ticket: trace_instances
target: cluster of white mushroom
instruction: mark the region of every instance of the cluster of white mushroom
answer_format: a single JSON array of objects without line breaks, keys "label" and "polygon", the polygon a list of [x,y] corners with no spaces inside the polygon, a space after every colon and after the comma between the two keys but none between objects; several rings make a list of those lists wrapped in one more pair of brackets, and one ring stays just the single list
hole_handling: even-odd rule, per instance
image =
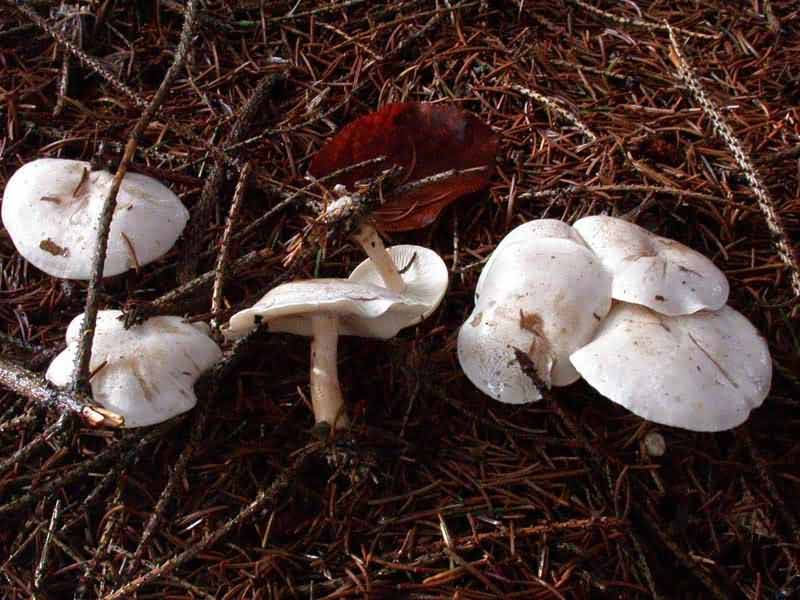
[{"label": "cluster of white mushroom", "polygon": [[766,342],[744,316],[726,305],[730,288],[724,275],[708,258],[678,242],[657,236],[627,221],[600,215],[579,219],[572,227],[560,221],[547,219],[528,222],[514,229],[498,245],[480,275],[475,294],[475,309],[458,333],[458,357],[465,374],[479,389],[496,400],[511,403],[533,402],[541,398],[540,387],[565,386],[583,378],[605,396],[647,420],[696,431],[722,431],[744,423],[752,409],[760,405],[770,389],[772,365]]},{"label": "cluster of white mushroom", "polygon": [[[474,310],[458,334],[458,358],[467,376],[481,391],[502,402],[523,403],[541,399],[541,387],[564,386],[583,378],[604,395],[648,420],[698,431],[720,431],[741,424],[769,393],[772,368],[767,344],[745,317],[726,305],[730,288],[724,274],[700,253],[620,219],[598,216],[582,218],[572,226],[550,218],[526,223],[509,232],[490,257],[477,284]],[[336,430],[348,426],[348,420],[337,375],[338,335],[387,339],[428,317],[439,306],[448,285],[448,270],[439,255],[425,247],[402,245],[386,249],[374,228],[364,223],[353,237],[370,256],[346,278],[298,281],[275,287],[253,306],[234,315],[222,332],[229,340],[241,337],[263,324],[269,331],[311,336],[311,398],[316,422]],[[99,313],[90,368],[93,400],[123,417],[126,428],[156,424],[192,408],[197,402],[193,387],[198,377],[220,359],[221,352],[205,324],[191,324],[178,317],[156,317],[125,330],[119,310]],[[21,256],[53,277],[88,279],[102,205],[113,179],[107,171],[91,171],[88,162],[46,158],[22,166],[7,183],[2,204],[2,220]],[[178,238],[190,216],[176,195],[154,179],[130,173],[123,178],[111,227],[104,276],[114,276],[163,256]],[[76,316],[67,330],[67,349],[53,361],[45,376],[59,387],[69,384],[83,315]],[[339,189],[341,196],[327,210],[331,215],[356,200]]]},{"label": "cluster of white mushroom", "polygon": [[[364,223],[353,237],[369,256],[345,279],[319,279],[291,282],[275,287],[253,306],[234,315],[222,333],[229,339],[236,339],[252,331],[262,324],[271,331],[312,337],[310,381],[312,407],[319,432],[346,428],[349,423],[337,374],[338,335],[383,339],[393,338],[401,329],[420,323],[436,309],[445,295],[448,283],[448,270],[442,259],[429,248],[410,245],[400,245],[386,248],[373,226]],[[342,195],[327,212],[353,200],[350,196]]]},{"label": "cluster of white mushroom", "polygon": [[[337,376],[337,342],[339,334],[386,339],[426,318],[439,306],[448,285],[448,272],[440,256],[425,247],[402,245],[386,249],[374,228],[365,224],[353,236],[370,258],[359,265],[347,279],[323,279],[293,282],[276,287],[252,307],[236,314],[222,332],[229,340],[241,337],[264,322],[270,331],[312,336],[311,391],[315,420],[337,430],[349,424]],[[193,387],[198,377],[222,357],[205,323],[189,323],[176,316],[153,317],[126,330],[120,311],[106,310],[98,313],[90,367],[93,400],[123,418],[125,428],[157,424],[193,408],[197,401]],[[1,213],[5,227],[22,257],[52,276],[71,279],[89,278],[101,209],[113,177],[107,171],[92,171],[88,163],[73,160],[41,159],[22,166],[7,183]],[[175,243],[189,219],[188,212],[173,192],[152,178],[137,174],[127,174],[123,179],[111,225],[104,276],[114,276],[162,257]],[[54,359],[45,376],[58,387],[70,384],[83,315],[76,316],[66,333],[67,348]],[[333,212],[355,199],[343,194],[331,207]]]},{"label": "cluster of white mushroom", "polygon": [[[123,418],[125,427],[138,427],[159,423],[191,409],[197,401],[193,386],[200,375],[220,359],[221,352],[205,324],[190,324],[180,317],[166,316],[152,318],[125,330],[121,311],[105,310],[98,314],[90,366],[92,395],[95,402]],[[60,159],[38,159],[19,168],[8,181],[3,195],[2,218],[5,227],[19,253],[34,266],[55,277],[84,280],[89,278],[102,206],[114,176],[106,171],[92,171],[88,162]],[[111,225],[103,276],[110,277],[149,263],[163,256],[174,245],[188,221],[189,213],[175,194],[155,179],[137,173],[127,173],[122,181]],[[67,348],[52,361],[45,378],[59,387],[70,384],[83,314],[72,319],[66,334]]]}]

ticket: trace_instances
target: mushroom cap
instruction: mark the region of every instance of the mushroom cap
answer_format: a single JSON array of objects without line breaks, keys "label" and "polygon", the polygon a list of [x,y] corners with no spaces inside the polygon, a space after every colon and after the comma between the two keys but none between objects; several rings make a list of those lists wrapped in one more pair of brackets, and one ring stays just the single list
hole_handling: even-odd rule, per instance
[{"label": "mushroom cap", "polygon": [[[429,248],[413,245],[396,245],[386,249],[397,267],[406,286],[401,295],[425,306],[425,310],[409,321],[403,328],[416,324],[425,319],[436,310],[444,297],[449,283],[449,275],[447,267],[441,257]],[[366,259],[356,267],[349,277],[349,281],[371,284],[381,287],[385,285],[381,276],[372,260]]]},{"label": "mushroom cap", "polygon": [[665,315],[691,314],[700,310],[716,310],[724,306],[728,299],[729,285],[725,275],[706,257],[694,250],[676,241],[654,235],[645,229],[621,219],[604,216],[590,216],[578,220],[574,225],[589,247],[597,253],[604,265],[613,275],[612,298],[626,302],[643,305]]},{"label": "mushroom cap", "polygon": [[266,322],[270,331],[312,336],[311,319],[315,314],[326,314],[338,317],[338,330],[340,335],[350,335],[371,338],[387,339],[395,336],[401,329],[419,320],[429,306],[409,296],[397,294],[380,286],[341,279],[313,279],[282,284],[271,290],[252,307],[239,312],[232,316],[223,333],[227,339],[236,339],[254,330],[261,321]]},{"label": "mushroom cap", "polygon": [[547,387],[568,385],[580,378],[569,359],[570,354],[590,341],[611,306],[611,277],[591,251],[571,240],[547,238],[510,243],[491,265],[490,271],[485,277],[483,291],[471,315],[460,329],[458,339],[458,359],[467,377],[482,391],[496,400],[509,403],[524,403],[541,399],[541,393],[518,360],[516,350],[527,354],[539,380]]},{"label": "mushroom cap", "polygon": [[760,405],[768,394],[771,382],[772,364],[767,344],[754,327],[743,315],[727,306],[717,311],[703,311],[690,315],[668,317],[638,305],[619,303],[612,310],[593,341],[570,356],[572,363],[591,386],[608,398],[647,420],[694,431],[720,431],[732,428],[744,422],[752,409]]},{"label": "mushroom cap", "polygon": [[477,301],[481,293],[487,275],[490,271],[493,263],[506,247],[520,241],[530,241],[538,239],[567,239],[586,247],[586,243],[572,226],[558,219],[537,219],[521,224],[510,231],[500,242],[490,256],[479,277],[476,287],[475,296]]},{"label": "mushroom cap", "polygon": [[[90,171],[90,164],[82,161],[45,158],[26,163],[12,175],[5,188],[2,209],[2,220],[17,250],[30,263],[52,276],[70,279],[89,279],[99,220],[105,198],[111,186],[113,175],[106,171]],[[165,186],[154,179],[137,173],[127,173],[122,181],[111,226],[103,275],[109,277],[122,273],[135,266],[150,263],[165,254],[174,244],[188,221],[189,213],[175,194]]]},{"label": "mushroom cap", "polygon": [[[93,375],[90,381],[93,398],[100,405],[124,417],[126,428],[146,426],[163,422],[194,407],[197,401],[193,387],[198,377],[221,358],[221,350],[209,336],[206,324],[190,324],[180,317],[168,316],[154,317],[126,330],[121,319],[122,311],[106,310],[98,313],[90,366]],[[83,317],[82,313],[71,321],[66,334],[67,348],[51,362],[45,377],[57,387],[70,385]]]}]

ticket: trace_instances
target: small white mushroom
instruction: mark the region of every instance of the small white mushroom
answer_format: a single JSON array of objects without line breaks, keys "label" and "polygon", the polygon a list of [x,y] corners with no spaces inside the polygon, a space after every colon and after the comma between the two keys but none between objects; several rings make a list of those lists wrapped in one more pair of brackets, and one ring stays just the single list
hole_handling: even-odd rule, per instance
[{"label": "small white mushroom", "polygon": [[[114,176],[106,171],[90,171],[90,164],[82,161],[46,158],[33,161],[18,169],[9,180],[4,191],[2,210],[3,223],[19,253],[33,265],[52,276],[70,279],[88,279],[95,250],[98,223],[103,204]],[[155,179],[136,173],[127,173],[122,181],[110,230],[104,276],[109,277],[151,262],[164,255],[175,243],[188,221],[189,213],[175,194]]]},{"label": "small white mushroom", "polygon": [[[403,328],[419,322],[436,309],[442,298],[447,285],[446,268],[444,279],[438,278],[438,283],[426,283],[425,272],[437,272],[435,268],[426,268],[426,259],[422,259],[415,269],[413,265],[402,274],[408,281],[409,294],[398,294],[382,286],[343,279],[321,279],[287,283],[274,288],[252,307],[234,315],[223,332],[227,338],[239,338],[253,330],[261,323],[266,323],[268,330],[312,337],[311,358],[311,397],[316,423],[339,429],[347,427],[348,421],[337,374],[337,347],[339,334],[372,338],[387,339],[394,336]],[[353,278],[373,279],[381,277],[370,268],[361,265]],[[402,251],[394,250],[395,254],[402,255]]]},{"label": "small white mushroom", "polygon": [[620,219],[604,216],[590,216],[579,220],[573,225],[591,249],[598,254],[604,265],[613,275],[612,298],[626,302],[643,305],[665,315],[690,314],[704,309],[716,310],[724,306],[728,299],[729,285],[725,276],[710,260],[698,252],[676,241],[657,236],[639,226]]},{"label": "small white mushroom", "polygon": [[733,428],[746,420],[751,410],[761,405],[771,386],[772,365],[767,344],[750,322],[738,312],[726,306],[717,311],[701,311],[691,315],[668,317],[638,305],[619,303],[612,310],[593,341],[570,356],[572,363],[589,384],[605,396],[646,420],[696,431],[719,431]]},{"label": "small white mushroom", "polygon": [[[190,324],[181,318],[172,316],[158,316],[125,330],[121,311],[105,310],[98,313],[90,369],[93,374],[90,380],[93,399],[99,404],[125,418],[124,427],[141,427],[163,422],[194,407],[197,401],[193,387],[198,377],[221,358],[221,350],[208,335],[209,328],[203,323]],[[66,332],[67,348],[54,359],[47,370],[46,377],[54,385],[62,387],[70,385],[83,317],[83,313],[72,320]]]},{"label": "small white mushroom", "polygon": [[467,377],[482,391],[496,400],[509,403],[525,403],[540,399],[542,394],[532,379],[547,387],[568,385],[580,378],[568,359],[572,352],[589,342],[611,306],[611,277],[590,250],[570,239],[534,238],[505,244],[495,260],[490,260],[483,277],[482,292],[471,315],[460,329],[458,339],[458,359]]}]

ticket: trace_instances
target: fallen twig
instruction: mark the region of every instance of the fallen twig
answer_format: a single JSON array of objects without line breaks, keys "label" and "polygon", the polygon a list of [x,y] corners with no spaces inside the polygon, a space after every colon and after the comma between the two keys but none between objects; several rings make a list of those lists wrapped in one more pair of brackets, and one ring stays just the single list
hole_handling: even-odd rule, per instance
[{"label": "fallen twig", "polygon": [[45,539],[40,553],[40,557],[34,573],[34,588],[42,590],[42,581],[45,575],[48,564],[49,551],[56,525],[60,516],[61,499],[56,499],[52,510],[50,522],[45,535]]},{"label": "fallen twig", "polygon": [[84,315],[81,326],[73,376],[73,390],[82,389],[88,384],[94,332],[99,305],[98,288],[102,278],[111,223],[117,204],[117,194],[137,148],[140,137],[158,110],[180,69],[190,48],[197,7],[196,0],[188,0],[181,36],[173,61],[157,91],[137,122],[129,137],[122,159],[119,164],[104,202],[97,230],[96,246],[91,268]]},{"label": "fallen twig", "polygon": [[[669,25],[637,18],[626,17],[614,14],[591,5],[583,0],[568,0],[587,11],[622,25],[641,27],[653,31],[662,31],[671,29]],[[674,29],[687,36],[704,39],[718,39],[721,34],[709,34],[693,32],[693,31],[676,27]]]},{"label": "fallen twig", "polygon": [[[227,264],[233,231],[237,221],[239,211],[243,198],[251,168],[251,163],[247,162],[240,173],[229,211],[227,223],[220,244],[219,254],[216,262],[214,283],[212,289],[211,313],[215,315],[219,315],[223,307],[223,286],[228,270]],[[220,325],[216,316],[211,321],[212,330],[218,331]]]},{"label": "fallen twig", "polygon": [[683,197],[700,199],[718,203],[731,204],[728,200],[715,195],[674,188],[645,185],[628,184],[610,185],[583,185],[577,184],[560,188],[523,192],[518,195],[517,199],[538,198],[555,197],[565,194],[581,193],[628,192],[657,193],[673,195]]},{"label": "fallen twig", "polygon": [[554,111],[564,119],[571,123],[587,138],[592,142],[597,142],[597,135],[589,129],[581,120],[577,115],[564,108],[552,99],[534,90],[518,85],[513,85],[512,89],[524,95],[533,99]]},{"label": "fallen twig", "polygon": [[63,414],[72,413],[79,415],[90,425],[94,427],[106,426],[111,427],[119,427],[124,423],[124,419],[115,413],[106,409],[92,405],[92,400],[88,395],[80,391],[69,392],[50,386],[44,378],[0,356],[0,385],[46,408],[54,408]]},{"label": "fallen twig", "polygon": [[[179,267],[179,278],[182,284],[195,277],[201,254],[200,250],[203,237],[203,232],[207,230],[211,209],[220,195],[225,174],[225,162],[220,154],[215,159],[203,186],[199,201],[185,233],[186,243],[183,250],[183,259]],[[254,120],[265,100],[283,79],[282,75],[270,74],[261,78],[243,106],[239,117],[231,128],[224,145],[233,145],[239,142]]]}]

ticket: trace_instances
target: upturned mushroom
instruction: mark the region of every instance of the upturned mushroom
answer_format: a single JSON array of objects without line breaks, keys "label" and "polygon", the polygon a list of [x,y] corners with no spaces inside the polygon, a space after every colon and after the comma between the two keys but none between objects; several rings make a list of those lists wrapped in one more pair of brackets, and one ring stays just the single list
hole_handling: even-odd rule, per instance
[{"label": "upturned mushroom", "polygon": [[589,341],[611,307],[611,278],[598,259],[569,228],[550,221],[534,225],[526,224],[514,230],[497,248],[485,267],[478,285],[475,308],[458,333],[458,356],[462,369],[473,384],[492,398],[506,403],[524,403],[538,400],[542,397],[540,387],[569,385],[580,378],[568,359],[569,355]]},{"label": "upturned mushroom", "polygon": [[[93,399],[99,404],[124,418],[124,427],[131,428],[151,425],[163,422],[194,407],[197,401],[193,386],[201,374],[213,366],[221,357],[221,350],[209,336],[209,327],[202,323],[189,323],[180,317],[162,316],[152,318],[125,330],[122,311],[105,310],[98,313],[90,367],[92,374],[90,381]],[[70,385],[83,317],[82,313],[73,319],[66,332],[67,348],[52,361],[46,373],[46,378],[57,387]]]},{"label": "upturned mushroom", "polygon": [[[95,250],[96,233],[103,204],[114,176],[106,171],[92,171],[89,162],[46,158],[27,163],[15,172],[7,183],[3,196],[2,215],[3,223],[19,253],[29,262],[49,275],[69,279],[88,279]],[[154,179],[137,173],[127,173],[122,181],[111,226],[103,275],[109,277],[151,262],[165,254],[174,244],[188,221],[189,214],[177,196],[169,189]]]},{"label": "upturned mushroom", "polygon": [[700,311],[690,315],[666,316],[642,306],[620,302],[613,308],[593,341],[570,355],[572,364],[588,383],[603,395],[641,417],[654,422],[695,431],[709,432],[727,430],[744,422],[752,410],[762,404],[770,389],[772,365],[767,343],[744,316],[727,306],[715,311]]},{"label": "upturned mushroom", "polygon": [[729,292],[729,285],[725,276],[710,260],[698,252],[676,241],[655,235],[643,228],[622,219],[605,216],[590,216],[579,220],[573,225],[585,242],[599,257],[605,267],[613,275],[612,294],[613,299],[645,306],[665,315],[680,315],[691,314],[700,310],[718,310],[726,304]]},{"label": "upturned mushroom", "polygon": [[345,335],[382,339],[394,337],[401,329],[421,322],[437,308],[443,297],[448,283],[447,269],[440,257],[430,250],[420,247],[402,246],[389,249],[390,257],[405,264],[403,271],[404,291],[401,295],[380,285],[381,276],[375,264],[369,259],[357,267],[349,279],[324,279],[300,281],[280,285],[269,292],[253,306],[234,315],[223,331],[226,338],[235,339],[245,335],[264,323],[269,331],[312,337],[310,380],[312,408],[318,428],[322,431],[346,428],[349,423],[338,378],[337,359],[338,336]]}]

